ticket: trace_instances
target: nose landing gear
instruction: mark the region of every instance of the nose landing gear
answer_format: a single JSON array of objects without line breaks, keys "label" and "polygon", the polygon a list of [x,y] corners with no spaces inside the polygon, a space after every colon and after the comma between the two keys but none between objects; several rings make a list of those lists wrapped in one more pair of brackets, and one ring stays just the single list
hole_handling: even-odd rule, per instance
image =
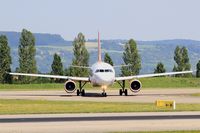
[{"label": "nose landing gear", "polygon": [[103,97],[107,97],[107,93],[105,92],[103,92],[102,95]]},{"label": "nose landing gear", "polygon": [[107,93],[106,92],[107,86],[102,86],[101,88],[103,91],[102,95],[103,97],[107,97]]}]

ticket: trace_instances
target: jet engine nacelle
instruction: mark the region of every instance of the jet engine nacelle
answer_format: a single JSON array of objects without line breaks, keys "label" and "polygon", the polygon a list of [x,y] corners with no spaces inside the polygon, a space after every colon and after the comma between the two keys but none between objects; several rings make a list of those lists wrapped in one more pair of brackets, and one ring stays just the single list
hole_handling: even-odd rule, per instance
[{"label": "jet engine nacelle", "polygon": [[130,90],[135,93],[139,92],[142,86],[141,82],[138,80],[132,80],[130,83]]},{"label": "jet engine nacelle", "polygon": [[65,91],[68,93],[73,93],[76,89],[76,83],[74,81],[70,80],[69,80],[65,82],[64,87]]}]

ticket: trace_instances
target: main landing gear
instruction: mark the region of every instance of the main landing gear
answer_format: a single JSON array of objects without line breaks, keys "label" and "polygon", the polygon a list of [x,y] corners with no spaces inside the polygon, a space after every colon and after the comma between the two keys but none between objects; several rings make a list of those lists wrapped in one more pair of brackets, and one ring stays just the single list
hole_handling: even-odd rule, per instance
[{"label": "main landing gear", "polygon": [[129,90],[125,89],[125,80],[123,80],[122,83],[120,81],[116,82],[121,86],[122,89],[119,90],[119,95],[122,96],[124,92],[125,97],[126,96],[128,95],[128,91]]},{"label": "main landing gear", "polygon": [[82,95],[80,96],[85,96],[85,90],[83,88],[87,82],[84,82],[82,86],[82,82],[80,80],[79,82],[79,89],[77,89],[77,96]]}]

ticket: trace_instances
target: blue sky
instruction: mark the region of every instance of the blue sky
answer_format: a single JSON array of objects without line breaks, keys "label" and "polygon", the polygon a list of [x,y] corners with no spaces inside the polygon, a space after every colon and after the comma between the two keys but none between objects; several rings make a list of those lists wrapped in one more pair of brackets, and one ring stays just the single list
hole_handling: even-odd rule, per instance
[{"label": "blue sky", "polygon": [[101,33],[101,39],[128,39],[133,38],[137,40],[151,40],[172,39],[179,38],[200,40],[200,19],[199,15],[200,11],[200,0],[0,0],[1,5],[0,12],[0,31],[20,31],[25,28],[33,32],[61,34],[65,39],[72,40],[79,32],[83,32],[87,39],[92,38],[96,38],[98,29]]}]

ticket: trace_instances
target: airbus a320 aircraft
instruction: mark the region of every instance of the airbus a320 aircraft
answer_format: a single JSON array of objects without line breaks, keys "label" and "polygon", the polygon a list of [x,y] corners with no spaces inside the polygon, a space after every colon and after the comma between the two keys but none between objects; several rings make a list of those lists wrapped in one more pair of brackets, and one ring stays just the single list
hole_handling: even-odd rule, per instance
[{"label": "airbus a320 aircraft", "polygon": [[[123,95],[123,93],[126,97],[128,95],[128,91],[125,87],[125,81],[127,81],[127,79],[130,83],[130,90],[135,93],[139,92],[142,86],[141,82],[137,79],[142,78],[159,76],[172,75],[181,74],[192,73],[192,71],[170,72],[168,73],[148,74],[142,75],[129,76],[121,77],[116,77],[114,67],[109,64],[102,61],[101,58],[101,45],[99,37],[99,32],[98,35],[98,61],[90,67],[79,66],[75,66],[73,67],[81,67],[86,69],[90,69],[90,73],[88,77],[76,77],[70,76],[50,75],[38,74],[18,73],[8,73],[12,75],[25,76],[30,76],[41,77],[52,78],[65,79],[66,81],[64,85],[64,88],[67,93],[72,93],[76,91],[77,92],[77,96],[81,95],[84,96],[85,94],[85,90],[82,88],[84,87],[86,83],[90,82],[93,86],[100,86],[102,90],[103,91],[102,96],[107,96],[106,91],[107,87],[113,85],[116,81],[121,87],[121,89],[119,89],[119,95]],[[77,90],[76,83],[74,82],[79,82],[79,87]]]}]

